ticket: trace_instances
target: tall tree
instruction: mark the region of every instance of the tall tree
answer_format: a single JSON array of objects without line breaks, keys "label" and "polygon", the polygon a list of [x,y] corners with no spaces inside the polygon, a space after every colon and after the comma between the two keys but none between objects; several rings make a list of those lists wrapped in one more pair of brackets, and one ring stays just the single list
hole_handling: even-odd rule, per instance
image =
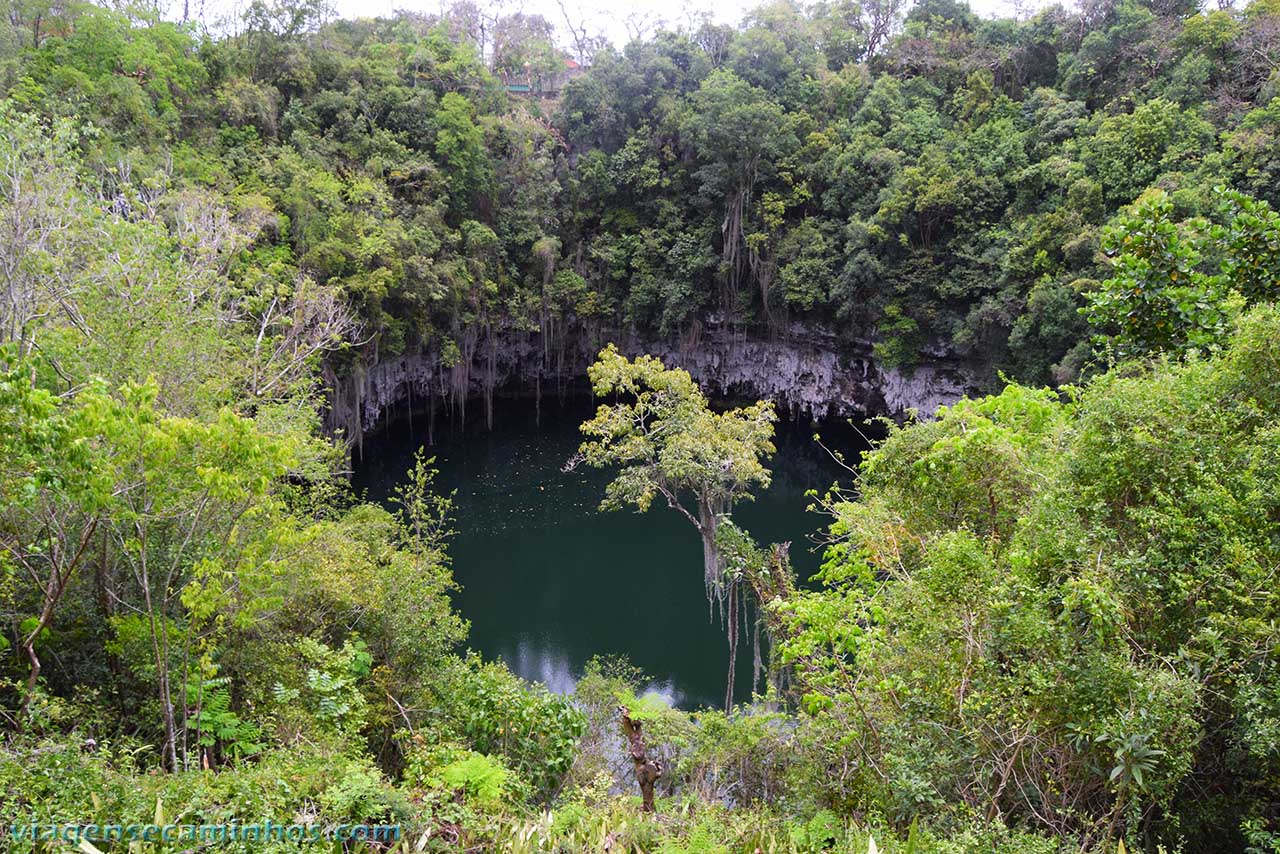
[{"label": "tall tree", "polygon": [[18,627],[20,650],[30,665],[18,717],[18,726],[25,725],[43,668],[36,648],[44,640],[71,582],[86,560],[96,533],[113,495],[112,484],[106,477],[100,437],[119,414],[97,389],[86,392],[70,405],[32,383],[33,365],[15,357],[16,347],[9,345],[0,351],[0,494],[7,499],[0,504],[0,580],[11,566],[24,584],[29,584],[35,613],[20,620]]},{"label": "tall tree", "polygon": [[581,460],[594,467],[619,466],[620,472],[607,488],[600,508],[613,511],[629,504],[644,512],[659,495],[697,529],[703,544],[704,580],[709,601],[720,601],[727,619],[730,653],[726,706],[731,705],[740,605],[736,584],[725,584],[723,559],[717,539],[717,529],[739,500],[750,500],[753,487],[768,488],[771,474],[763,463],[775,450],[772,441],[776,416],[772,402],[759,401],[749,406],[716,413],[689,374],[681,369],[667,369],[659,359],[644,354],[630,361],[609,344],[588,371],[596,396],[622,398],[617,402],[600,406],[595,417],[580,426],[586,437],[571,465]]},{"label": "tall tree", "polygon": [[630,504],[645,512],[658,495],[696,527],[703,541],[705,580],[709,594],[719,585],[722,566],[716,543],[716,527],[739,500],[750,500],[753,487],[768,488],[772,474],[763,463],[775,450],[772,441],[776,416],[772,402],[760,401],[749,406],[715,413],[687,370],[666,368],[660,359],[645,354],[630,361],[609,344],[588,371],[594,392],[598,397],[617,396],[627,399],[600,406],[595,417],[580,426],[587,440],[580,445],[578,458],[595,467],[619,466],[618,476],[608,485],[601,509],[616,510]]}]

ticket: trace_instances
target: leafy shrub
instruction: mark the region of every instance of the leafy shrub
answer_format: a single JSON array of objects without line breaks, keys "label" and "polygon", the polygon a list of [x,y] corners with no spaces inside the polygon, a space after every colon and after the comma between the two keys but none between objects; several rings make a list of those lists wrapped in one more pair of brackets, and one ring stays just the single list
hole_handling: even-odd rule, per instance
[{"label": "leafy shrub", "polygon": [[578,739],[585,731],[585,717],[567,698],[553,694],[540,685],[529,685],[498,663],[481,664],[477,659],[472,659],[453,668],[438,690],[450,724],[474,752],[504,757],[514,772],[529,783],[537,798],[546,800],[552,796],[574,761]]},{"label": "leafy shrub", "polygon": [[460,790],[483,807],[490,807],[498,805],[507,793],[510,773],[501,763],[483,754],[470,753],[463,758],[455,760],[438,771],[438,780],[450,790]]}]

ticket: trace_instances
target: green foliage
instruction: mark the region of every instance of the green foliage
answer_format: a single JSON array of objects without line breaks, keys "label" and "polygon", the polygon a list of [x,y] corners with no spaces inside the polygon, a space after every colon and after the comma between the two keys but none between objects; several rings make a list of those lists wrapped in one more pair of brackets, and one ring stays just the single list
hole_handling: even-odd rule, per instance
[{"label": "green foliage", "polygon": [[585,719],[567,698],[551,693],[541,686],[531,686],[521,681],[500,664],[485,664],[472,660],[454,669],[441,689],[440,700],[446,707],[446,714],[460,736],[474,752],[502,758],[516,774],[530,786],[538,799],[547,800],[556,792],[574,760],[578,739],[585,730]]},{"label": "green foliage", "polygon": [[[166,286],[175,249],[189,254],[202,222],[232,225],[235,239],[201,243],[247,298],[245,349],[277,364],[249,371],[248,384],[275,395],[307,374],[283,367],[358,340],[383,355],[422,349],[448,367],[480,337],[537,329],[552,349],[593,324],[675,336],[709,324],[773,334],[795,318],[830,327],[847,346],[873,345],[876,358],[906,369],[943,351],[983,354],[990,366],[1031,381],[1074,379],[1084,330],[1044,296],[1073,300],[1072,282],[1106,278],[1092,247],[1107,217],[1154,185],[1170,192],[1182,212],[1199,213],[1207,188],[1223,183],[1274,203],[1276,119],[1271,5],[1207,12],[1123,0],[1093,14],[1085,9],[1024,20],[983,20],[960,6],[925,4],[904,19],[901,3],[758,9],[740,27],[657,33],[616,52],[579,39],[572,50],[586,71],[568,70],[547,20],[518,12],[482,22],[465,3],[436,15],[331,22],[319,4],[256,4],[235,36],[211,38],[143,12],[78,4],[38,12],[25,6],[6,22],[8,109],[42,117],[72,163],[128,217],[91,217],[133,245],[122,257],[89,245],[71,256],[99,272],[150,265],[136,280]],[[225,395],[242,377],[206,355],[231,314],[224,299],[196,300],[211,340],[165,353]],[[361,328],[310,317],[310,346],[296,347],[298,308],[336,302],[349,306]],[[137,334],[144,314],[110,299],[88,327]],[[228,213],[190,218],[176,198],[197,189]],[[504,82],[558,93],[554,101],[503,94]],[[82,342],[71,336],[63,355],[72,362]]]},{"label": "green foliage", "polygon": [[[601,509],[619,509],[629,504],[644,512],[659,495],[671,509],[681,512],[698,530],[704,544],[704,569],[708,595],[721,584],[721,560],[717,554],[716,528],[738,500],[750,498],[753,487],[768,487],[770,473],[762,461],[773,453],[773,424],[776,418],[772,402],[760,401],[749,406],[716,413],[686,370],[667,369],[660,360],[647,355],[628,360],[609,344],[588,371],[596,396],[622,395],[626,401],[599,407],[596,416],[579,427],[586,437],[575,458],[595,467],[618,466],[621,471],[607,487]],[[691,499],[693,511],[684,506]]]},{"label": "green foliage", "polygon": [[[266,751],[254,762],[224,772],[192,771],[163,775],[138,774],[137,767],[148,751],[128,741],[96,744],[87,749],[79,743],[25,742],[10,747],[9,761],[0,764],[0,807],[9,815],[45,823],[62,821],[107,824],[149,824],[155,821],[159,803],[168,821],[181,824],[251,823],[272,816],[322,829],[341,824],[395,822],[405,820],[407,803],[367,762],[341,758],[305,749]],[[232,854],[297,850],[297,842],[246,839],[218,844]],[[10,838],[5,843],[15,852],[33,852],[30,842]]]},{"label": "green foliage", "polygon": [[343,733],[358,733],[366,724],[366,700],[359,688],[360,680],[369,675],[372,659],[363,640],[347,640],[341,650],[333,650],[318,641],[305,637],[296,642],[292,651],[307,668],[301,684],[287,686],[279,681],[273,688],[274,699],[283,707],[293,712],[300,708],[313,717],[319,726]]},{"label": "green foliage", "polygon": [[1104,189],[1106,200],[1114,204],[1123,204],[1135,198],[1162,173],[1179,171],[1186,165],[1191,165],[1211,144],[1213,128],[1193,114],[1181,110],[1175,105],[1160,98],[1141,105],[1132,112],[1109,117],[1102,120],[1094,137],[1086,145],[1086,163],[1091,165]]},{"label": "green foliage", "polygon": [[1218,347],[1228,330],[1238,302],[1273,299],[1280,284],[1280,217],[1264,202],[1218,187],[1223,225],[1214,225],[1201,218],[1175,224],[1172,199],[1160,190],[1145,195],[1107,231],[1103,247],[1114,256],[1115,276],[1103,282],[1099,290],[1087,294],[1089,321],[1103,328],[1119,330],[1110,338],[1103,340],[1113,358]]},{"label": "green foliage", "polygon": [[631,718],[645,723],[661,719],[670,710],[670,706],[661,695],[653,691],[648,691],[638,696],[634,693],[626,692],[621,693],[616,697],[618,704],[628,708]]},{"label": "green foliage", "polygon": [[[1071,822],[1055,831],[1084,834],[1097,823],[1118,822],[1130,843],[1143,836],[1166,840],[1218,838],[1224,826],[1242,834],[1253,812],[1236,784],[1260,785],[1271,761],[1256,762],[1246,744],[1256,737],[1267,751],[1270,707],[1255,686],[1266,679],[1275,597],[1259,594],[1274,545],[1269,514],[1275,422],[1275,364],[1264,367],[1279,338],[1275,308],[1264,305],[1238,321],[1218,357],[1107,373],[1062,403],[1052,394],[1011,386],[998,396],[943,409],[936,421],[896,430],[860,467],[860,498],[827,497],[833,521],[821,593],[804,593],[779,608],[794,632],[780,646],[781,657],[797,669],[815,753],[819,781],[831,764],[822,747],[835,743],[862,760],[859,772],[824,787],[828,797],[858,810],[876,805],[897,821],[975,810],[1028,821],[1053,810]],[[1016,778],[1020,802],[1007,800]]]},{"label": "green foliage", "polygon": [[242,719],[232,707],[231,695],[228,690],[229,680],[225,678],[204,679],[197,686],[187,685],[187,703],[199,710],[187,723],[187,728],[194,731],[195,743],[206,749],[221,747],[232,760],[236,761],[263,751],[262,730],[258,725]]},{"label": "green foliage", "polygon": [[1267,202],[1219,187],[1222,213],[1227,223],[1212,230],[1211,236],[1220,256],[1221,271],[1228,284],[1248,301],[1273,301],[1280,293],[1280,215]]},{"label": "green foliage", "polygon": [[451,790],[461,790],[470,798],[474,798],[482,806],[496,806],[505,796],[509,773],[504,766],[484,754],[471,753],[464,758],[456,760],[440,769],[439,779],[442,784]]},{"label": "green foliage", "polygon": [[[519,13],[489,21],[466,3],[435,15],[332,21],[322,2],[252,3],[234,33],[215,37],[137,7],[13,2],[0,29],[0,708],[5,720],[0,813],[72,821],[200,821],[296,816],[310,824],[405,818],[418,834],[400,850],[977,851],[1275,849],[1280,699],[1275,690],[1277,430],[1280,137],[1275,0],[1201,13],[1186,2],[1119,2],[991,21],[947,0],[895,3],[762,7],[738,26],[656,33],[619,51],[576,43],[585,71],[569,71],[545,20]],[[357,503],[342,483],[344,449],[321,433],[321,411],[351,425],[366,367],[401,354],[420,358],[464,391],[504,335],[536,339],[542,373],[590,340],[829,333],[852,357],[899,369],[954,359],[1034,383],[1074,381],[1088,359],[1081,304],[1119,367],[1059,394],[1018,384],[893,430],[859,470],[858,495],[835,493],[821,584],[767,602],[779,689],[752,707],[690,715],[659,702],[627,666],[594,664],[570,699],[524,683],[500,666],[455,657],[467,625],[450,607],[450,506],[420,454],[393,509]],[[596,394],[614,396],[584,428],[583,459],[618,470],[603,503],[645,509],[660,496],[701,530],[709,586],[764,566],[764,552],[720,520],[768,480],[775,413],[767,403],[717,412],[686,373],[608,349],[590,372]],[[629,705],[666,768],[657,818],[610,788],[630,784],[614,707]],[[521,77],[560,97],[527,99],[502,90]]]},{"label": "green foliage", "polygon": [[609,486],[602,508],[617,509],[630,502],[645,511],[658,494],[672,502],[686,489],[702,501],[718,507],[731,504],[754,486],[768,486],[769,475],[759,458],[772,453],[773,407],[767,402],[722,413],[715,413],[686,371],[665,368],[659,360],[644,355],[630,362],[611,346],[605,349],[590,370],[593,391],[600,397],[619,394],[634,398],[635,402],[601,406],[595,418],[583,424],[581,430],[588,438],[578,451],[591,466],[620,465],[623,471]]},{"label": "green foliage", "polygon": [[487,153],[484,148],[484,139],[481,130],[474,124],[471,105],[459,93],[449,92],[442,97],[436,118],[437,130],[435,145],[436,153],[446,174],[450,191],[466,205],[477,194],[485,191],[488,175]]},{"label": "green foliage", "polygon": [[392,819],[400,807],[398,794],[390,788],[376,769],[367,766],[363,767],[358,766],[350,769],[346,775],[322,793],[320,803],[324,809],[332,814],[362,819],[367,821]]},{"label": "green foliage", "polygon": [[770,808],[728,809],[720,805],[701,805],[694,802],[674,802],[671,809],[655,818],[639,812],[637,806],[615,798],[601,802],[571,801],[540,817],[502,821],[483,839],[496,848],[519,853],[552,850],[582,851],[599,850],[607,845],[611,850],[670,852],[674,854],[727,854],[740,851],[774,852],[778,854],[817,854],[824,851],[845,854],[1019,854],[1052,854],[1062,849],[1051,839],[992,825],[959,828],[946,835],[913,826],[900,832],[881,826],[862,826],[841,819],[830,811],[817,811],[800,818],[789,818]]}]

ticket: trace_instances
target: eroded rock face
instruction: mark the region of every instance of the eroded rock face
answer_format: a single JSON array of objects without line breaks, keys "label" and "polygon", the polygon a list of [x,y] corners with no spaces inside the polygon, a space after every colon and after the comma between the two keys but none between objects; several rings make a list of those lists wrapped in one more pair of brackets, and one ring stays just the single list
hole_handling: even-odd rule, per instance
[{"label": "eroded rock face", "polygon": [[907,369],[880,366],[872,356],[870,344],[841,352],[834,338],[806,329],[794,329],[788,337],[768,340],[730,340],[709,338],[685,353],[668,345],[650,345],[639,349],[661,357],[665,363],[685,368],[708,393],[774,400],[781,407],[812,417],[883,415],[900,419],[913,409],[923,417],[978,390],[981,381],[977,369],[957,360],[941,359]]},{"label": "eroded rock face", "polygon": [[407,354],[378,362],[334,389],[333,423],[351,433],[371,430],[394,405],[441,403],[462,419],[482,421],[494,394],[546,395],[585,381],[586,368],[605,344],[612,341],[628,356],[647,353],[661,358],[666,365],[685,368],[710,396],[772,400],[784,409],[814,418],[883,415],[902,420],[913,409],[921,418],[982,388],[982,368],[961,358],[938,352],[913,368],[886,367],[876,362],[869,342],[845,344],[826,331],[794,325],[775,337],[764,339],[721,331],[705,333],[679,342],[647,340],[636,336],[601,331],[581,335],[554,350],[545,349],[538,334],[506,332],[476,343],[470,362],[446,367],[435,353]]}]

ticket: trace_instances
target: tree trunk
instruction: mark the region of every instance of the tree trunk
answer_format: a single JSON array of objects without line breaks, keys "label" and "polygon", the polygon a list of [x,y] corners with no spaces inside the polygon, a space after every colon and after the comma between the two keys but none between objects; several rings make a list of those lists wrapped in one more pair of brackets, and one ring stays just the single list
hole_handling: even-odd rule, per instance
[{"label": "tree trunk", "polygon": [[737,581],[731,581],[728,586],[727,593],[727,630],[729,645],[729,656],[725,703],[725,710],[728,714],[732,709],[734,697],[736,662],[738,639],[738,585]]},{"label": "tree trunk", "polygon": [[[790,566],[789,555],[790,542],[773,544],[763,566],[748,568],[744,576],[753,591],[757,603],[756,642],[757,674],[760,660],[759,631],[762,622],[770,650],[766,679],[772,682],[780,695],[783,691],[787,673],[783,664],[774,658],[775,644],[787,635],[788,627],[775,610],[768,606],[774,601],[790,601],[795,591],[795,580]],[[753,689],[757,681],[753,677]]]},{"label": "tree trunk", "polygon": [[757,607],[756,618],[753,622],[752,633],[752,676],[751,689],[754,693],[761,684],[761,674],[763,670],[763,663],[761,651],[761,624],[763,619]]},{"label": "tree trunk", "polygon": [[52,600],[46,600],[45,606],[35,628],[26,637],[23,642],[22,648],[29,661],[30,669],[25,692],[18,715],[18,727],[20,731],[29,716],[31,703],[38,683],[38,679],[42,666],[35,649],[35,644],[40,634],[44,629],[51,614]]},{"label": "tree trunk", "polygon": [[704,553],[704,579],[709,598],[714,588],[718,588],[722,581],[722,565],[716,541],[716,537],[720,515],[708,500],[699,500],[699,513],[698,528],[702,540]]},{"label": "tree trunk", "polygon": [[632,761],[636,778],[642,797],[642,811],[647,812],[655,812],[654,793],[656,782],[662,777],[663,769],[660,761],[648,757],[642,734],[642,724],[630,718],[629,709],[624,706],[618,706],[621,727],[628,743],[628,754]]},{"label": "tree trunk", "polygon": [[153,657],[157,670],[157,687],[164,730],[164,742],[163,755],[172,771],[179,771],[176,725],[169,680],[168,641],[168,626],[164,623],[165,611],[156,607],[151,594],[150,574],[147,564],[147,542],[145,529],[140,529],[140,580],[148,619]]},{"label": "tree trunk", "polygon": [[44,599],[40,615],[35,626],[24,638],[21,647],[31,665],[23,699],[18,713],[18,726],[20,730],[29,716],[30,706],[42,667],[34,647],[43,631],[50,625],[53,614],[78,566],[88,544],[94,535],[98,523],[95,518],[82,533],[76,551],[64,566],[59,556],[63,553],[53,542],[50,549],[50,577],[44,592]]},{"label": "tree trunk", "polygon": [[[104,527],[102,533],[99,560],[95,568],[94,585],[100,623],[105,627],[110,626],[114,611],[109,562],[109,549],[108,530]],[[121,665],[118,655],[107,651],[106,660],[109,673],[114,677],[112,681],[118,680],[121,670]]]}]

